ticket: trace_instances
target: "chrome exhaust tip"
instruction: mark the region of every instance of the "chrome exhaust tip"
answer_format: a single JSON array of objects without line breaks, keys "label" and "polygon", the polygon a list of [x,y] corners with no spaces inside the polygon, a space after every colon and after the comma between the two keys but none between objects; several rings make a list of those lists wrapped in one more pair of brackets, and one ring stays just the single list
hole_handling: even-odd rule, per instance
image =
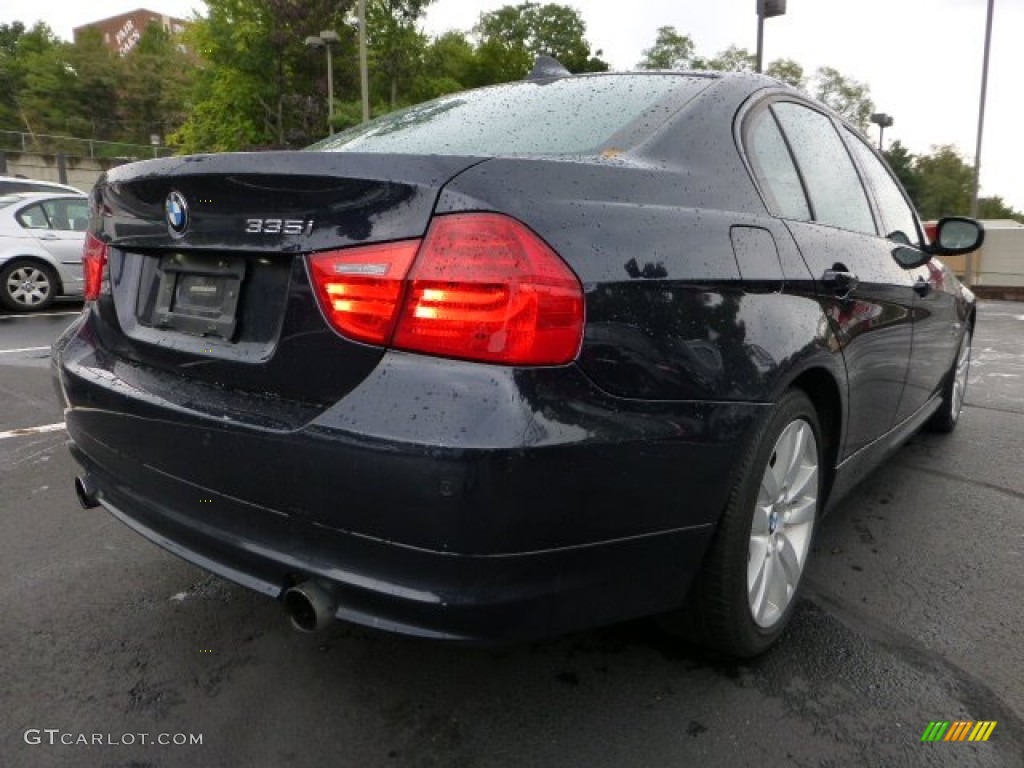
[{"label": "chrome exhaust tip", "polygon": [[83,509],[92,509],[99,506],[98,495],[99,491],[93,478],[89,473],[75,477],[74,486],[77,498]]},{"label": "chrome exhaust tip", "polygon": [[324,629],[334,621],[337,602],[331,594],[312,581],[306,581],[290,588],[285,591],[283,598],[285,608],[291,619],[293,626],[300,631],[311,632]]}]

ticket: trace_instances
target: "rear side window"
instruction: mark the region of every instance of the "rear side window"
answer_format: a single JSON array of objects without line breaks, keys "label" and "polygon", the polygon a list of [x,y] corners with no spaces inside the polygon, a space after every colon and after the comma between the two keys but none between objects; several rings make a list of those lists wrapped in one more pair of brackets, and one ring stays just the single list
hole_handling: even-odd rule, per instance
[{"label": "rear side window", "polygon": [[773,105],[771,109],[775,113],[792,149],[808,190],[815,221],[853,231],[876,234],[876,229],[866,195],[853,162],[831,120],[823,114],[795,103],[781,102]]},{"label": "rear side window", "polygon": [[763,110],[754,115],[747,133],[747,154],[770,210],[778,216],[801,220],[810,220],[811,216],[804,191],[790,152],[770,110]]},{"label": "rear side window", "polygon": [[881,161],[867,145],[859,137],[848,131],[850,143],[857,158],[874,193],[880,212],[886,237],[899,243],[916,245],[921,242],[917,227],[916,218],[899,187]]},{"label": "rear side window", "polygon": [[677,75],[625,74],[567,78],[550,81],[525,81],[450,95],[375,119],[369,123],[341,132],[309,148],[314,150],[329,151],[490,156],[528,154],[560,155],[593,153],[626,128],[643,120],[642,129],[648,133],[713,81],[706,78]]},{"label": "rear side window", "polygon": [[44,210],[41,204],[36,204],[27,207],[17,214],[17,218],[22,226],[31,229],[50,229],[50,223]]}]

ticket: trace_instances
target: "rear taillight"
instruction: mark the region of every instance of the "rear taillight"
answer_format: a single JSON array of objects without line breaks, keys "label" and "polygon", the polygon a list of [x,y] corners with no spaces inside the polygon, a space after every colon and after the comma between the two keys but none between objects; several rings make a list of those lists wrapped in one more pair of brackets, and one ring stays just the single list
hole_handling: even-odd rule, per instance
[{"label": "rear taillight", "polygon": [[432,222],[409,278],[409,288],[394,337],[394,346],[412,351],[514,365],[551,365],[567,363],[576,357],[582,338],[584,311],[583,292],[577,277],[551,248],[519,221],[497,214],[470,213],[438,217]]},{"label": "rear taillight", "polygon": [[101,292],[107,261],[108,245],[97,238],[91,233],[87,233],[83,248],[82,264],[84,284],[84,300],[93,301],[99,298]]},{"label": "rear taillight", "polygon": [[420,245],[419,239],[318,253],[310,258],[311,273],[321,304],[331,324],[342,334],[353,339],[373,344],[386,344],[391,338],[397,317],[406,275]]},{"label": "rear taillight", "polygon": [[522,223],[500,214],[470,213],[436,217],[424,239],[319,253],[310,258],[311,272],[321,304],[332,325],[346,337],[420,353],[513,365],[556,365],[570,362],[578,353],[583,334],[584,306],[582,287],[575,275],[551,248]]}]

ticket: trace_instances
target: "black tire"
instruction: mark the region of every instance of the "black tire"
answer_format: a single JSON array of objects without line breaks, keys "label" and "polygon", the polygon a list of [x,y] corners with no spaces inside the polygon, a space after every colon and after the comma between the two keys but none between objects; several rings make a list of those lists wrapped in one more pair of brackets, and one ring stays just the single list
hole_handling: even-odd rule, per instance
[{"label": "black tire", "polygon": [[[22,258],[10,261],[0,269],[0,304],[10,310],[23,312],[43,310],[51,305],[56,297],[59,287],[57,274],[49,265],[35,260]],[[26,285],[32,286],[28,291]]]},{"label": "black tire", "polygon": [[952,433],[956,427],[963,407],[967,385],[970,363],[973,328],[967,325],[955,357],[942,389],[941,405],[927,423],[929,430],[945,434]]},{"label": "black tire", "polygon": [[[663,618],[666,628],[718,654],[743,658],[755,656],[767,650],[781,635],[794,609],[823,501],[823,454],[824,442],[816,409],[804,391],[791,390],[777,403],[746,449],[737,481],[721,518],[705,560],[683,607]],[[768,482],[768,469],[776,470],[783,433],[814,436],[813,446],[806,442],[793,454],[815,462],[813,475],[793,483],[807,488],[798,492],[792,507],[787,505],[785,483],[775,503],[767,504],[768,493],[761,494],[762,484]],[[763,583],[779,584],[767,570],[777,568],[784,585],[775,606],[765,590],[759,603],[756,598],[758,564]],[[799,502],[799,522],[792,529],[801,528],[800,544],[782,543],[777,551],[772,548],[790,531],[790,512]],[[765,547],[760,549],[760,532],[752,529],[756,508],[759,521],[768,521]],[[791,593],[787,584],[795,561],[799,566]],[[798,547],[804,550],[793,561],[793,555]],[[760,619],[755,618],[755,604],[759,605]],[[777,560],[771,562],[773,551]]]}]

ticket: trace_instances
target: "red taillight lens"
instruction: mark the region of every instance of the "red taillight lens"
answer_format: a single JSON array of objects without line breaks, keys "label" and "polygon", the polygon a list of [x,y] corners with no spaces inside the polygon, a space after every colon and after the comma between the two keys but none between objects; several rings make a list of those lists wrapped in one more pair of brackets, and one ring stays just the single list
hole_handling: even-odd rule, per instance
[{"label": "red taillight lens", "polygon": [[107,263],[108,245],[97,238],[91,233],[87,233],[83,247],[82,263],[84,283],[84,300],[93,301],[98,299],[101,292],[105,270]]},{"label": "red taillight lens", "polygon": [[568,363],[577,355],[583,334],[584,304],[582,289],[576,276],[552,249],[522,223],[499,214],[470,213],[441,216],[433,220],[409,277],[409,286],[393,341],[395,347],[417,352],[513,365],[554,365]]},{"label": "red taillight lens", "polygon": [[419,239],[318,253],[309,258],[313,281],[327,318],[338,331],[349,338],[373,344],[385,344],[390,340],[396,321],[406,275],[419,247]]},{"label": "red taillight lens", "polygon": [[321,253],[310,256],[311,275],[322,307],[334,328],[349,338],[421,353],[513,365],[556,365],[570,362],[577,355],[583,335],[584,305],[582,288],[576,276],[550,247],[520,222],[500,214],[470,213],[435,217],[425,238]]}]

